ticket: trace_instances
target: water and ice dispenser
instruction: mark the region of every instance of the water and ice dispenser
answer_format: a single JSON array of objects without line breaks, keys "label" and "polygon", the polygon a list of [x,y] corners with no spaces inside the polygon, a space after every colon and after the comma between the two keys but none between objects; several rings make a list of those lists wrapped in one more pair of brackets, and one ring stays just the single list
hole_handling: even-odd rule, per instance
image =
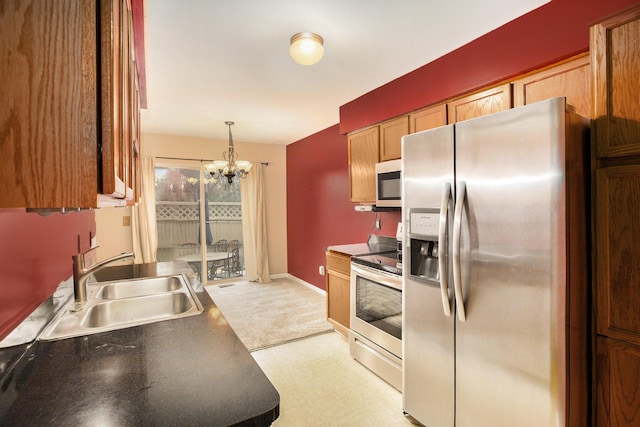
[{"label": "water and ice dispenser", "polygon": [[[440,245],[438,241],[438,236],[440,221],[440,211],[437,209],[414,209],[409,210],[409,230],[408,234],[409,242],[409,250],[410,260],[409,271],[412,278],[427,281],[439,282],[439,265],[438,261],[440,254]],[[441,255],[446,257],[446,252]]]}]

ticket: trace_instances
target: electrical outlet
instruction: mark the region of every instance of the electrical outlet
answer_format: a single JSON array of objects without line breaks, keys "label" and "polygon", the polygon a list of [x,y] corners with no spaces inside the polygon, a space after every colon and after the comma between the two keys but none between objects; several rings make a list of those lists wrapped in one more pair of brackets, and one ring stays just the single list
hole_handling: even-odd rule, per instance
[{"label": "electrical outlet", "polygon": [[130,226],[131,224],[131,217],[129,216],[123,216],[122,219],[122,225],[125,226]]},{"label": "electrical outlet", "polygon": [[375,227],[377,230],[381,230],[381,219],[377,218],[375,221]]},{"label": "electrical outlet", "polygon": [[319,274],[323,276],[325,275],[325,266],[319,266]]}]

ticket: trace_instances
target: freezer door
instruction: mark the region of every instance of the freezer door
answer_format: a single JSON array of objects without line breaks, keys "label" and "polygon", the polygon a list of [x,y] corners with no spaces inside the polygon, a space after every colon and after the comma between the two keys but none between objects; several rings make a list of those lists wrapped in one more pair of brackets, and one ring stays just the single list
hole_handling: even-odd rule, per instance
[{"label": "freezer door", "polygon": [[[451,187],[453,180],[453,125],[404,136],[402,144],[403,201],[402,210],[404,218],[403,285],[403,409],[410,415],[429,427],[452,427],[454,419],[454,312],[445,317],[441,290],[437,281],[413,279],[410,275],[412,262],[408,247],[412,238],[426,239],[425,233],[430,235],[429,239],[434,239],[434,227],[427,227],[432,221],[421,222],[426,225],[412,231],[409,220],[411,212],[426,212],[438,214],[441,210],[445,187]],[[447,244],[440,241],[438,255],[447,260]],[[445,289],[446,297],[453,307],[453,292]],[[448,222],[449,228],[453,217],[450,213]],[[452,200],[448,204],[453,212]],[[448,275],[448,267],[443,274]]]},{"label": "freezer door", "polygon": [[559,98],[456,124],[456,179],[459,189],[464,184],[466,191],[459,220],[461,245],[460,271],[462,296],[466,316],[464,321],[456,320],[456,427],[491,427],[508,426],[531,427],[564,425],[564,378],[562,374],[564,320],[558,308],[563,307],[565,268],[564,98]]}]

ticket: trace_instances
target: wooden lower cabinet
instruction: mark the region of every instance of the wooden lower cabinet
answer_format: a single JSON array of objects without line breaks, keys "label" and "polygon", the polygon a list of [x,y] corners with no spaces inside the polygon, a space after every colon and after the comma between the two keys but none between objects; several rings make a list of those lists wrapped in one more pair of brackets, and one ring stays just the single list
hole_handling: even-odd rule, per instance
[{"label": "wooden lower cabinet", "polygon": [[603,336],[597,336],[596,343],[596,422],[596,426],[635,427],[640,426],[640,346],[628,343]]},{"label": "wooden lower cabinet", "polygon": [[326,251],[326,279],[327,301],[327,319],[334,327],[336,331],[347,337],[350,326],[350,255],[331,251]]}]

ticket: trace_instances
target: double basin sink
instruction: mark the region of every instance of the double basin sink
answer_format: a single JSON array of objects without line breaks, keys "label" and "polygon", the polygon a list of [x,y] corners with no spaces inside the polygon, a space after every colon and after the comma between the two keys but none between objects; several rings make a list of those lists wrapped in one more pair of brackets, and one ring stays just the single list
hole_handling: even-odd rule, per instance
[{"label": "double basin sink", "polygon": [[176,275],[105,282],[88,285],[88,301],[81,309],[76,309],[73,298],[43,331],[39,338],[42,342],[103,332],[166,320],[180,318],[199,314],[203,312],[203,308],[184,275]]}]

